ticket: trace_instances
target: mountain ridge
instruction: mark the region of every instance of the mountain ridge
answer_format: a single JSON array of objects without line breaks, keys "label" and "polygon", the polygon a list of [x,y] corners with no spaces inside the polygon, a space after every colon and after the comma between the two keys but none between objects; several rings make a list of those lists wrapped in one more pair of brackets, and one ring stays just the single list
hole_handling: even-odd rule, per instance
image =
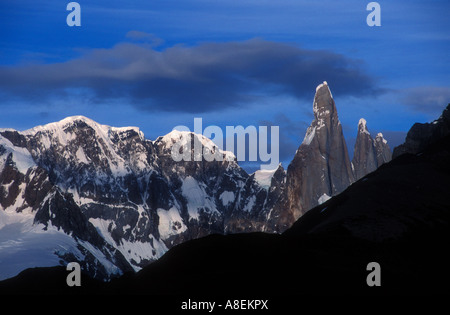
[{"label": "mountain ridge", "polygon": [[[57,246],[51,254],[53,258],[44,265],[79,261],[84,271],[102,280],[109,280],[126,272],[139,270],[150,263],[156,261],[170,248],[185,241],[213,234],[256,232],[283,233],[302,214],[314,206],[337,194],[354,181],[345,141],[329,86],[326,82],[317,87],[313,108],[315,117],[296,155],[301,154],[305,148],[312,151],[320,164],[325,156],[327,174],[321,172],[303,176],[292,171],[294,163],[285,171],[281,164],[269,174],[258,173],[248,174],[238,164],[235,156],[230,152],[220,150],[210,139],[198,134],[174,131],[153,140],[146,139],[138,127],[114,127],[100,124],[84,116],[72,116],[57,122],[35,127],[22,132],[10,129],[0,129],[0,202],[3,221],[20,225],[26,239],[41,238],[39,228],[62,238],[70,236],[69,244],[62,249]],[[178,140],[191,141],[191,148],[199,147],[218,152],[225,157],[220,161],[196,160],[192,149],[190,161],[173,161],[171,148]],[[306,195],[300,190],[304,185],[296,187],[291,183],[308,178],[316,180],[314,198],[302,205],[302,211],[292,200]],[[328,139],[332,139],[340,150],[328,148]],[[300,160],[299,168],[313,166],[314,158],[308,164]],[[342,152],[338,163],[332,162],[336,151]],[[6,245],[5,257],[14,250]],[[346,178],[341,182],[342,164]],[[328,182],[322,183],[321,176],[325,174]],[[0,275],[3,279],[14,274]],[[8,235],[2,237],[9,244]],[[45,247],[43,242],[35,248]],[[27,248],[24,242],[20,247]]]},{"label": "mountain ridge", "polygon": [[[129,273],[108,283],[96,282],[83,275],[86,280],[80,288],[68,288],[63,281],[68,273],[61,267],[28,270],[11,279],[0,281],[0,292],[25,294],[36,292],[32,285],[44,277],[49,277],[49,285],[38,289],[45,293],[74,294],[148,294],[177,295],[182,297],[199,295],[211,297],[247,294],[269,297],[282,296],[339,295],[445,295],[449,293],[448,282],[450,275],[447,267],[450,261],[444,250],[448,245],[450,221],[450,202],[444,194],[449,188],[450,168],[447,161],[450,156],[450,135],[432,144],[419,154],[404,154],[357,181],[343,192],[304,214],[292,227],[282,234],[252,233],[222,235],[214,234],[198,239],[187,241],[170,249],[161,259],[136,273]],[[381,265],[381,286],[373,288],[366,284],[367,264],[374,261]],[[228,255],[231,250],[235,255]]]}]

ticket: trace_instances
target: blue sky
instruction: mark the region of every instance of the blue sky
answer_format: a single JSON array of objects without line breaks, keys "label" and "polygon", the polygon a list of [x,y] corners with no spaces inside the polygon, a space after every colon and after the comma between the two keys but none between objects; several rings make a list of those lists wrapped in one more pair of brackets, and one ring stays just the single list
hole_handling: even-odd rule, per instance
[{"label": "blue sky", "polygon": [[178,124],[193,128],[194,117],[203,117],[203,126],[250,125],[280,125],[280,157],[286,167],[303,139],[307,127],[313,118],[312,103],[316,86],[326,80],[333,94],[350,151],[353,145],[359,118],[364,117],[372,134],[382,131],[392,147],[402,142],[406,132],[414,122],[426,122],[437,118],[450,100],[450,39],[448,14],[450,5],[449,1],[378,1],[381,7],[381,27],[369,27],[366,23],[368,1],[354,0],[346,1],[258,0],[106,1],[81,0],[81,27],[69,27],[66,23],[68,1],[0,1],[0,128],[26,129],[74,115],[84,115],[104,124],[116,126],[139,126],[149,140],[165,134]]}]

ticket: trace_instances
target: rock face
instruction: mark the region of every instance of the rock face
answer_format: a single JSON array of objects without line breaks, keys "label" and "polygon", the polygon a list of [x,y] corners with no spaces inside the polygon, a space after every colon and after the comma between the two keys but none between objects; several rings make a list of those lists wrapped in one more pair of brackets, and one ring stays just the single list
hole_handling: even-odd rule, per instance
[{"label": "rock face", "polygon": [[287,205],[295,220],[305,212],[328,198],[341,192],[351,184],[354,180],[346,144],[333,98],[327,83],[325,82],[317,87],[313,105],[314,119],[308,129],[305,137],[287,171]]},{"label": "rock face", "polygon": [[374,143],[377,161],[377,167],[379,167],[383,164],[388,162],[392,160],[392,153],[387,141],[388,140],[385,140],[382,133],[378,133],[375,139]]},{"label": "rock face", "polygon": [[[185,241],[214,233],[226,233],[260,231],[277,232],[277,216],[272,214],[271,209],[278,200],[284,188],[285,173],[281,165],[261,184],[254,175],[248,175],[238,164],[233,154],[221,150],[209,139],[197,134],[174,131],[153,141],[147,140],[137,127],[116,128],[99,124],[83,116],[77,116],[22,132],[12,130],[0,130],[0,228],[7,224],[21,224],[25,239],[34,239],[43,230],[49,231],[46,235],[57,235],[67,243],[64,248],[44,246],[48,239],[43,239],[41,244],[48,251],[45,256],[53,256],[62,261],[79,261],[84,271],[100,279],[104,280],[126,271],[137,270],[160,257],[171,247]],[[191,144],[190,161],[175,161],[170,154],[175,143]],[[221,161],[194,160],[195,147],[206,148],[223,156]],[[33,246],[31,241],[21,247]],[[0,232],[0,242],[4,241]]]},{"label": "rock face", "polygon": [[368,173],[374,171],[377,167],[377,161],[374,143],[373,139],[370,134],[367,128],[365,119],[360,119],[358,126],[358,131],[354,151],[354,156],[352,162],[355,178],[357,180],[363,177]]},{"label": "rock face", "polygon": [[[299,305],[292,295],[316,295],[322,299],[326,295],[340,294],[377,296],[382,295],[438,295],[449,294],[450,260],[447,250],[450,238],[450,200],[447,195],[450,189],[450,135],[433,141],[421,154],[401,156],[375,171],[363,181],[356,182],[339,195],[307,212],[282,235],[263,233],[245,233],[229,235],[214,235],[184,243],[171,249],[163,258],[132,276],[126,276],[110,283],[100,284],[83,278],[79,293],[92,294],[146,294],[155,296],[158,302],[161,294],[203,296],[227,296],[231,293],[244,296],[250,292],[259,296],[286,296],[286,314]],[[73,288],[68,287],[62,280],[68,275],[64,267],[30,269],[11,279],[0,281],[0,294],[73,293]],[[378,262],[381,267],[381,286],[375,288],[368,286],[365,280],[370,271],[366,271],[367,262]],[[181,308],[179,303],[169,303],[163,298],[161,304],[163,310]],[[268,174],[255,174],[258,180],[267,183]],[[271,303],[271,309],[278,306],[282,303]],[[151,300],[151,308],[156,304]]]},{"label": "rock face", "polygon": [[352,165],[355,181],[374,171],[383,164],[390,161],[392,157],[390,149],[386,141],[381,133],[378,133],[374,141],[368,130],[366,120],[361,118],[358,124],[358,131],[354,151],[354,156],[352,161]]},{"label": "rock face", "polygon": [[[78,260],[87,274],[102,280],[107,280],[128,271],[137,271],[161,257],[167,250],[180,243],[207,235],[261,231],[275,233],[284,232],[305,212],[347,188],[354,180],[342,129],[328,84],[325,82],[317,87],[313,105],[314,118],[286,173],[281,164],[273,171],[259,171],[249,175],[238,164],[233,154],[219,149],[211,140],[201,135],[188,132],[174,131],[153,141],[146,139],[137,127],[118,128],[99,124],[83,116],[76,116],[21,132],[9,129],[0,129],[0,248],[0,261],[7,259],[10,269],[7,273],[0,269],[0,279],[15,275],[24,268],[36,266],[23,264],[24,258],[32,247],[35,253],[30,263],[38,259],[38,266],[52,266]],[[370,138],[360,140],[367,147],[361,156],[371,156],[371,163],[361,163],[361,173],[388,159],[389,151],[383,138],[380,134],[374,141]],[[216,160],[207,160],[198,155],[196,147],[223,158]],[[171,152],[176,147],[184,159],[174,159]],[[9,233],[10,228],[19,235]],[[362,127],[361,134],[368,130]]]},{"label": "rock face", "polygon": [[[56,258],[66,261],[79,261],[85,272],[102,279],[109,279],[110,275],[133,270],[122,253],[104,239],[90,222],[71,194],[64,192],[50,180],[49,172],[35,163],[31,155],[25,148],[16,146],[6,138],[0,136],[0,232],[7,231],[0,234],[0,242],[3,242],[1,258],[12,265],[18,260],[18,265],[35,264],[45,265],[46,261],[41,260],[48,254],[47,248],[54,246],[51,253]],[[24,139],[16,131],[7,133],[15,144],[24,145]],[[6,271],[2,268],[0,275],[3,279],[12,271]],[[8,226],[13,226],[14,233],[8,234]],[[9,240],[13,240],[13,247],[8,246]],[[24,261],[31,255],[30,261]],[[13,255],[7,255],[12,251]]]},{"label": "rock face", "polygon": [[253,231],[276,232],[281,232],[285,230],[289,223],[284,224],[283,219],[283,210],[277,211],[273,210],[281,200],[285,190],[285,183],[286,175],[284,170],[280,163],[277,169],[269,171],[265,170],[258,171],[248,177],[243,186],[240,190],[234,208],[226,218],[225,225],[225,233],[232,233]]},{"label": "rock face", "polygon": [[418,123],[414,124],[407,134],[405,141],[405,143],[394,148],[393,159],[405,153],[416,154],[424,150],[426,146],[432,143],[437,139],[439,139],[449,134],[450,134],[450,104],[448,104],[446,108],[443,112],[441,116],[436,120],[431,123]]}]

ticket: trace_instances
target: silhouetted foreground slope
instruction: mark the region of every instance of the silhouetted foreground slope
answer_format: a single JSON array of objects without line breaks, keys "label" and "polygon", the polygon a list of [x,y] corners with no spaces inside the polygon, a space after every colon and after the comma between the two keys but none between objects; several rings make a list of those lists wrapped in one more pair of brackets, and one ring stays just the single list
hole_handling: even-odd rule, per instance
[{"label": "silhouetted foreground slope", "polygon": [[[450,205],[450,137],[447,136],[416,155],[404,154],[353,184],[342,193],[303,215],[291,228],[281,235],[258,233],[227,235],[212,235],[175,246],[159,260],[135,274],[126,275],[109,283],[100,283],[84,277],[80,288],[68,288],[65,281],[68,273],[62,267],[25,270],[16,277],[0,282],[0,293],[70,293],[179,294],[187,297],[202,296],[224,296],[246,298],[259,295],[320,294],[449,294],[449,275]],[[381,287],[369,287],[366,283],[367,272],[366,267],[369,262],[378,262],[381,267]]]},{"label": "silhouetted foreground slope", "polygon": [[[244,295],[255,294],[283,295],[298,294],[448,294],[449,268],[450,259],[448,253],[450,235],[450,136],[417,155],[403,155],[352,185],[341,194],[308,212],[282,235],[269,235],[260,233],[222,236],[215,235],[185,243],[168,252],[162,259],[128,279],[121,279],[113,283],[114,288],[127,288],[124,292],[227,295],[232,294]],[[381,287],[369,287],[365,280],[369,273],[366,269],[368,262],[378,262],[381,267]]]}]

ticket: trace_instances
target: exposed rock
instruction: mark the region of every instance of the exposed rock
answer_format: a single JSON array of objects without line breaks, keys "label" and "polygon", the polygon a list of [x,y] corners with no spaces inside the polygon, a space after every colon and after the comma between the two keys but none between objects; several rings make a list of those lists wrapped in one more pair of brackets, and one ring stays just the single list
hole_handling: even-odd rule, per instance
[{"label": "exposed rock", "polygon": [[390,149],[386,141],[381,133],[378,133],[374,141],[367,127],[367,123],[365,119],[361,118],[358,124],[358,131],[354,150],[354,154],[352,164],[355,180],[357,180],[374,171],[383,164],[390,161],[392,157]]},{"label": "exposed rock", "polygon": [[388,162],[393,159],[392,158],[392,153],[387,141],[388,140],[385,140],[382,133],[378,133],[375,139],[374,146],[375,144],[375,149],[377,160],[377,167],[379,167],[383,164]]},{"label": "exposed rock", "polygon": [[317,87],[313,105],[314,119],[308,129],[305,137],[287,171],[287,182],[286,186],[287,194],[287,205],[295,220],[304,213],[313,207],[319,204],[319,200],[323,195],[332,196],[341,192],[351,184],[354,180],[346,144],[334,101],[327,83],[325,82]]},{"label": "exposed rock", "polygon": [[[61,259],[82,259],[85,271],[94,276],[108,278],[119,271],[137,270],[157,259],[173,246],[188,240],[215,233],[230,233],[263,230],[271,232],[277,231],[276,216],[271,216],[271,209],[278,199],[284,186],[284,169],[280,166],[273,176],[273,184],[269,187],[263,186],[239,166],[233,154],[219,149],[210,139],[193,133],[172,132],[153,141],[147,140],[137,127],[116,128],[99,124],[83,116],[76,116],[21,132],[10,130],[0,130],[0,200],[1,210],[8,210],[8,216],[26,209],[27,215],[34,215],[34,225],[42,224],[45,229],[56,229],[71,236],[77,244],[76,248],[67,246],[65,250],[53,249]],[[186,141],[186,148],[191,147],[190,161],[175,161],[171,155],[172,147],[180,141]],[[195,148],[207,149],[222,155],[222,160],[207,161],[201,157],[197,160]],[[87,266],[102,265],[98,272]]]},{"label": "exposed rock", "polygon": [[[0,210],[21,222],[26,220],[16,215],[21,212],[37,226],[63,235],[70,244],[49,250],[64,262],[73,259],[80,261],[86,273],[104,280],[130,270],[136,271],[161,257],[167,250],[180,243],[207,235],[260,231],[281,233],[290,227],[302,214],[341,192],[354,181],[346,145],[333,98],[326,82],[317,87],[313,105],[314,118],[286,173],[280,163],[276,170],[257,172],[249,175],[239,166],[234,155],[218,148],[210,139],[194,133],[174,131],[153,141],[146,139],[137,127],[117,128],[99,124],[83,116],[76,116],[21,132],[4,129],[0,131]],[[385,141],[380,135],[374,142],[373,164],[388,160]],[[172,149],[181,142],[182,153],[189,159],[177,161],[172,157]],[[223,157],[218,160],[204,160],[196,147]]]},{"label": "exposed rock", "polygon": [[436,120],[431,123],[415,123],[412,127],[408,132],[404,143],[394,148],[393,159],[405,153],[416,154],[424,150],[426,146],[447,135],[450,134],[450,103],[447,107],[443,112],[441,116]]}]

